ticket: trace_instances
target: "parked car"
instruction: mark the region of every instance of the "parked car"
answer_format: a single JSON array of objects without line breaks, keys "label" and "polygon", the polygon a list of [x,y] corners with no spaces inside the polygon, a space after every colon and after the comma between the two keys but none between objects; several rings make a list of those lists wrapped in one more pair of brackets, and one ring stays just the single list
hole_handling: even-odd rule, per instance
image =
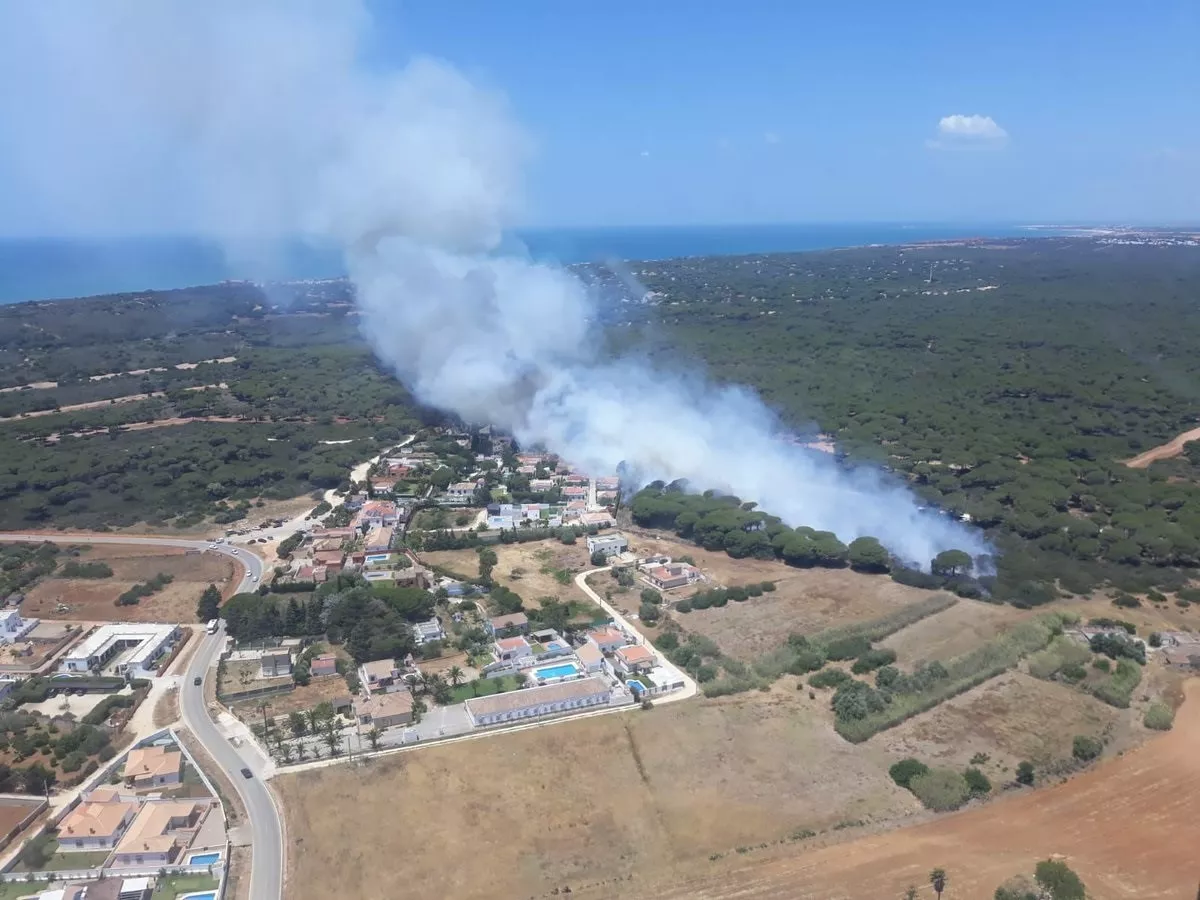
[{"label": "parked car", "polygon": [[250,769],[246,767],[242,767],[240,771],[244,778],[249,779],[253,777]]},{"label": "parked car", "polygon": [[199,676],[195,676],[193,680],[193,686],[200,686],[202,683],[202,678]]}]

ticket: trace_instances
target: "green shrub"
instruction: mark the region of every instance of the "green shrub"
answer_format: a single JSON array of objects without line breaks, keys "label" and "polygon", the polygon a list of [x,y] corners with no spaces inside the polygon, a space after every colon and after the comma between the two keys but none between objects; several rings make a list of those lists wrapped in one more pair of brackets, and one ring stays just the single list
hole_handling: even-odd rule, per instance
[{"label": "green shrub", "polygon": [[830,642],[824,645],[826,655],[829,660],[838,661],[853,659],[867,653],[871,648],[870,641],[864,636],[847,636]]},{"label": "green shrub", "polygon": [[848,681],[851,680],[851,676],[843,670],[835,668],[830,668],[816,673],[808,679],[808,684],[813,687],[822,689],[829,688],[835,688]]},{"label": "green shrub", "polygon": [[1062,667],[1059,674],[1065,679],[1072,682],[1078,682],[1086,678],[1086,671],[1084,667],[1077,663],[1070,663]]},{"label": "green shrub", "polygon": [[1041,891],[1041,896],[1057,900],[1085,900],[1087,894],[1084,884],[1077,874],[1062,861],[1048,859],[1037,863],[1035,870],[1035,880]]},{"label": "green shrub", "polygon": [[962,806],[969,797],[970,792],[966,779],[956,771],[948,769],[934,769],[929,772],[912,777],[908,787],[926,808],[939,812],[951,811]]},{"label": "green shrub", "polygon": [[896,661],[897,655],[895,651],[887,648],[871,649],[861,654],[855,661],[851,669],[854,674],[864,674],[890,664]]},{"label": "green shrub", "polygon": [[974,767],[969,767],[964,771],[963,776],[965,781],[972,796],[984,796],[991,792],[992,788],[991,782],[982,771]]},{"label": "green shrub", "polygon": [[1111,675],[1093,688],[1093,694],[1104,702],[1119,708],[1127,708],[1134,690],[1140,682],[1141,676],[1141,667],[1127,659],[1120,659]]},{"label": "green shrub", "polygon": [[774,592],[776,589],[776,584],[771,581],[765,581],[760,584],[760,586],[763,592]]},{"label": "green shrub", "polygon": [[1172,729],[1174,714],[1170,707],[1160,702],[1154,702],[1147,709],[1144,715],[1143,722],[1147,728],[1164,731]]},{"label": "green shrub", "polygon": [[1023,761],[1018,764],[1016,771],[1016,779],[1018,783],[1028,786],[1034,784],[1035,774],[1033,764],[1027,761]]},{"label": "green shrub", "polygon": [[915,758],[905,758],[892,765],[889,769],[889,775],[896,784],[907,789],[915,776],[928,774],[930,770],[928,766]]},{"label": "green shrub", "polygon": [[1098,740],[1088,736],[1078,735],[1073,738],[1073,755],[1075,759],[1084,762],[1089,762],[1099,757],[1103,751],[1103,744]]},{"label": "green shrub", "polygon": [[1097,657],[1092,662],[1092,667],[1097,670],[1105,672],[1110,672],[1112,668],[1111,662],[1107,658],[1101,657]]},{"label": "green shrub", "polygon": [[686,599],[678,601],[675,608],[677,612],[684,613],[690,613],[693,609],[691,602]]}]

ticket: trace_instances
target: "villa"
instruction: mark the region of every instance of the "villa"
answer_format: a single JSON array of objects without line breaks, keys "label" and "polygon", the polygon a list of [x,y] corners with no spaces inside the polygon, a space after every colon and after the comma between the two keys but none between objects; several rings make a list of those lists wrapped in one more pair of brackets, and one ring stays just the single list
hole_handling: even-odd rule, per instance
[{"label": "villa", "polygon": [[106,795],[94,800],[90,798],[76,806],[59,824],[58,845],[63,852],[112,850],[137,814],[139,804],[134,801],[109,800]]},{"label": "villa", "polygon": [[185,848],[189,846],[209,810],[213,808],[212,802],[195,800],[161,801],[152,800],[145,803],[117,846],[112,862],[112,866],[162,866],[174,863]]},{"label": "villa", "polygon": [[594,676],[586,678],[466,700],[464,705],[472,724],[477,727],[503,723],[608,704],[611,697],[611,687],[603,676]]},{"label": "villa", "polygon": [[333,654],[323,654],[313,658],[310,662],[310,675],[314,677],[337,675],[336,662],[336,656]]},{"label": "villa", "polygon": [[623,675],[631,676],[645,672],[653,668],[656,663],[653,653],[644,646],[640,645],[623,646],[614,652],[615,667]]},{"label": "villa", "polygon": [[383,729],[399,725],[410,724],[413,720],[414,697],[406,690],[390,693],[378,693],[366,698],[357,699],[354,704],[354,713],[360,729],[364,727]]},{"label": "villa", "polygon": [[524,636],[516,636],[507,638],[500,638],[494,644],[493,650],[497,661],[511,663],[534,655],[533,649]]},{"label": "villa", "polygon": [[177,749],[170,749],[160,746],[152,745],[131,750],[128,755],[124,771],[124,778],[127,785],[139,790],[169,785],[179,784],[182,780],[183,766],[183,754]]},{"label": "villa", "polygon": [[609,653],[628,643],[625,633],[614,626],[607,626],[590,631],[587,636],[587,640],[593,644],[602,652]]}]

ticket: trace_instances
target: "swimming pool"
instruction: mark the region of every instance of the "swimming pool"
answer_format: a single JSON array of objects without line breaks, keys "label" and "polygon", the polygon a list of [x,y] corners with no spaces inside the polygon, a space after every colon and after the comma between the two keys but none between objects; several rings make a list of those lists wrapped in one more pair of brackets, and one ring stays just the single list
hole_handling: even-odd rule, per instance
[{"label": "swimming pool", "polygon": [[543,681],[559,680],[574,677],[580,675],[580,669],[578,665],[572,662],[568,662],[534,670],[534,675],[536,679]]},{"label": "swimming pool", "polygon": [[188,860],[188,865],[211,865],[220,861],[222,855],[218,852],[192,854]]},{"label": "swimming pool", "polygon": [[208,892],[192,893],[181,896],[180,900],[215,900],[216,896],[216,892]]},{"label": "swimming pool", "polygon": [[370,562],[384,562],[388,560],[391,554],[385,553],[381,554],[375,553],[377,554],[369,554],[365,556],[365,561]]}]

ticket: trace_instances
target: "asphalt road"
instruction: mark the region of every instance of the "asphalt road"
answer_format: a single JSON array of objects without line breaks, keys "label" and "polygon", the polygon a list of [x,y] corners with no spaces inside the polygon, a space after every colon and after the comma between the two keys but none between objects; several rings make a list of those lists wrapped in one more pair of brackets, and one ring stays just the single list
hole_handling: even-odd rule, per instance
[{"label": "asphalt road", "polygon": [[[266,760],[251,741],[237,749],[220,733],[204,700],[206,684],[194,686],[194,679],[199,676],[204,682],[215,677],[217,660],[225,641],[224,624],[216,634],[204,635],[185,674],[180,689],[182,720],[225,773],[240,797],[249,816],[253,851],[250,896],[256,900],[281,900],[284,860],[281,819],[272,794],[261,777]],[[112,544],[175,547],[221,553],[241,562],[246,569],[237,592],[254,591],[263,570],[263,562],[250,552],[221,544],[208,551],[211,541],[85,534],[26,534],[0,533],[0,541]],[[250,769],[254,776],[247,780],[240,772],[243,767]]]}]

